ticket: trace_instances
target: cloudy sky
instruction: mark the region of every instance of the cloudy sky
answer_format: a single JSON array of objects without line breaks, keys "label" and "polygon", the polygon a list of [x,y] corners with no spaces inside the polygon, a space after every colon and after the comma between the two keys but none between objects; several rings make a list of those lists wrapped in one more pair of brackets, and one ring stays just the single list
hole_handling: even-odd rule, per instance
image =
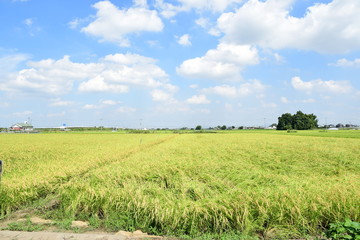
[{"label": "cloudy sky", "polygon": [[8,127],[13,123],[31,120],[35,127],[55,127],[64,124],[71,126],[166,127],[193,127],[200,124],[205,127],[221,125],[250,126],[261,126],[277,122],[277,117],[286,112],[294,113],[298,110],[317,115],[320,123],[344,123],[360,124],[360,0],[125,0],[98,1],[44,0],[0,0],[0,127]]}]

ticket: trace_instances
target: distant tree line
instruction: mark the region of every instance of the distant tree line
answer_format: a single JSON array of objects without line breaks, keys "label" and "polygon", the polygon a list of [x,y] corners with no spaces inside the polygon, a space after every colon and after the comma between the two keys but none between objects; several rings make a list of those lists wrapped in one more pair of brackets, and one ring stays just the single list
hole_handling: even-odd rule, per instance
[{"label": "distant tree line", "polygon": [[291,129],[302,130],[306,130],[316,128],[318,124],[317,116],[313,114],[304,114],[303,112],[299,111],[297,113],[293,115],[289,113],[281,114],[283,115],[278,118],[277,130],[287,130]]}]

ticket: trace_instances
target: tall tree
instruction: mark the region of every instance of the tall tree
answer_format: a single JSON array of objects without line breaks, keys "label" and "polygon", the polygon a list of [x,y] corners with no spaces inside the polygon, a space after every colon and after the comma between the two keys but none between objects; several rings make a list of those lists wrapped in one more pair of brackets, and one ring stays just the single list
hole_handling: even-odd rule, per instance
[{"label": "tall tree", "polygon": [[282,114],[282,116],[278,118],[278,121],[277,130],[283,130],[292,129],[303,130],[312,129],[317,127],[318,121],[316,115],[312,114],[305,114],[301,111],[297,111],[297,113],[293,115],[289,113]]},{"label": "tall tree", "polygon": [[292,126],[292,115],[289,113],[284,113],[286,114],[282,114],[282,116],[278,118],[277,130],[285,130],[294,128]]}]

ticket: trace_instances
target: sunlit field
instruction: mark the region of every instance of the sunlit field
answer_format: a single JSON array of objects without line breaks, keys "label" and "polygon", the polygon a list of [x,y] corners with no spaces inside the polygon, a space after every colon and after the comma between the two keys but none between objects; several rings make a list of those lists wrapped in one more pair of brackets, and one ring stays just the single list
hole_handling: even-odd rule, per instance
[{"label": "sunlit field", "polygon": [[189,133],[185,134],[122,134],[118,133],[98,134],[0,134],[0,158],[4,163],[0,194],[0,212],[4,216],[40,198],[52,197],[60,200],[60,205],[47,213],[47,217],[55,219],[76,219],[88,221],[96,227],[101,227],[111,231],[141,229],[146,232],[164,235],[196,237],[221,235],[290,238],[317,236],[332,222],[349,218],[355,221],[360,221],[360,131],[300,131],[293,133],[274,131],[227,131],[210,134]]}]

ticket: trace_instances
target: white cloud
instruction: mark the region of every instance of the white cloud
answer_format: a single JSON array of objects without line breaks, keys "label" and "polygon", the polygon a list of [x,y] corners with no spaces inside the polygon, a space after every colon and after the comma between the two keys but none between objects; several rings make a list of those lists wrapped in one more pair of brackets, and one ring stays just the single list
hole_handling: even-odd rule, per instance
[{"label": "white cloud", "polygon": [[234,106],[233,105],[229,103],[225,103],[224,107],[226,110],[226,111],[230,112],[234,111]]},{"label": "white cloud", "polygon": [[[268,86],[263,85],[259,80],[251,80],[251,81],[240,85],[238,89],[238,94],[241,96],[246,96],[255,93],[260,93],[264,92],[267,87]],[[261,96],[263,96],[262,94]]]},{"label": "white cloud", "polygon": [[177,43],[183,46],[190,46],[192,45],[190,41],[190,36],[187,34],[182,35],[181,37],[179,37],[177,42],[179,42]]},{"label": "white cloud", "polygon": [[211,28],[208,32],[210,35],[218,37],[221,36],[221,33],[217,28],[213,27],[215,28]]},{"label": "white cloud", "polygon": [[280,63],[284,63],[285,61],[284,57],[283,57],[279,54],[278,53],[274,53],[273,56],[276,62],[280,64]]},{"label": "white cloud", "polygon": [[84,92],[105,92],[120,93],[124,93],[128,92],[129,87],[124,85],[118,84],[112,84],[105,81],[104,77],[100,76],[91,79],[85,82],[82,82],[79,86],[79,91]]},{"label": "white cloud", "polygon": [[77,18],[74,19],[68,23],[69,27],[72,29],[76,29],[79,24],[81,23],[81,19]]},{"label": "white cloud", "polygon": [[194,9],[203,10],[211,10],[217,12],[221,12],[223,11],[232,4],[242,2],[242,0],[177,0],[182,3],[183,6],[187,9],[196,8]]},{"label": "white cloud", "polygon": [[270,0],[266,1],[254,0],[250,0],[234,12],[223,13],[218,19],[217,26],[219,30],[225,34],[223,41],[238,44],[246,44],[257,45],[263,47],[276,49],[291,48],[330,53],[340,53],[360,49],[360,1],[356,0],[334,0],[327,4],[315,4],[307,9],[306,15],[301,18],[290,16],[293,0]]},{"label": "white cloud", "polygon": [[117,105],[119,102],[111,100],[102,100],[101,103],[105,105]]},{"label": "white cloud", "polygon": [[136,54],[132,54],[126,53],[128,54],[118,54],[108,55],[103,58],[104,61],[112,62],[114,63],[127,65],[144,64],[151,64],[156,62],[156,60],[152,58],[147,57]]},{"label": "white cloud", "polygon": [[206,96],[202,94],[203,95],[198,95],[192,96],[192,97],[187,99],[186,102],[190,104],[208,104],[212,102],[206,98],[208,97],[206,97]]},{"label": "white cloud", "polygon": [[94,19],[90,17],[86,17],[84,18],[75,18],[69,22],[68,23],[69,28],[71,29],[75,29],[79,27],[80,25],[84,25]]},{"label": "white cloud", "polygon": [[97,109],[101,108],[99,106],[92,104],[85,104],[83,107],[83,109],[90,110]]},{"label": "white cloud", "polygon": [[33,23],[33,19],[29,18],[28,18],[24,20],[24,24],[28,26],[31,26]]},{"label": "white cloud", "polygon": [[277,104],[276,103],[268,102],[261,101],[261,106],[264,108],[276,108],[277,106]]},{"label": "white cloud", "polygon": [[285,97],[281,97],[280,99],[282,103],[289,103],[289,100]]},{"label": "white cloud", "polygon": [[13,72],[4,77],[3,81],[0,80],[0,90],[9,91],[14,91],[41,92],[55,95],[64,94],[72,90],[73,82],[83,79],[94,73],[94,71],[98,71],[100,67],[95,64],[84,64],[71,62],[69,56],[64,56],[62,59],[56,60],[49,59],[36,62],[28,62],[27,64],[30,68],[23,69],[17,72]]},{"label": "white cloud", "polygon": [[[0,73],[0,75],[4,75],[0,79],[0,90],[12,92],[39,92],[54,95],[59,95],[68,93],[72,91],[75,82],[80,82],[78,90],[82,92],[102,92],[123,93],[128,92],[130,86],[134,86],[142,88],[162,88],[172,92],[176,91],[177,87],[169,83],[168,75],[159,67],[155,63],[157,60],[135,54],[126,53],[128,54],[120,54],[108,55],[100,59],[96,62],[86,63],[80,63],[72,62],[69,56],[65,56],[60,60],[47,59],[36,62],[32,61],[27,63],[28,67],[19,71],[13,71],[9,73]],[[20,61],[28,59],[22,55],[15,55],[10,57],[0,59],[0,63],[9,61],[9,66],[4,65],[8,71],[13,70]]]},{"label": "white cloud", "polygon": [[151,92],[152,99],[155,101],[168,101],[172,99],[172,94],[169,93],[162,90],[156,89]]},{"label": "white cloud", "polygon": [[111,100],[100,100],[98,104],[85,104],[83,107],[83,109],[89,110],[98,109],[102,109],[110,106],[114,106],[119,104],[120,102],[115,101]]},{"label": "white cloud", "polygon": [[131,107],[121,106],[123,107],[118,108],[117,111],[121,113],[131,113],[136,112],[136,109]]},{"label": "white cloud", "polygon": [[29,110],[28,110],[21,112],[17,112],[13,113],[14,116],[21,117],[28,116],[32,114],[33,112]]},{"label": "white cloud", "polygon": [[33,37],[37,33],[41,31],[41,27],[38,26],[34,24],[34,19],[30,18],[28,18],[24,20],[23,23],[24,24],[26,25],[26,28],[29,35]]},{"label": "white cloud", "polygon": [[290,80],[292,85],[296,90],[303,91],[309,94],[313,92],[320,92],[335,93],[344,94],[349,93],[354,89],[348,81],[333,81],[335,80],[324,81],[320,79],[310,81],[306,82],[307,81],[302,81],[300,77],[294,77]]},{"label": "white cloud", "polygon": [[196,84],[191,84],[189,87],[193,89],[199,88],[198,87],[198,85]]},{"label": "white cloud", "polygon": [[305,99],[300,102],[304,103],[312,103],[316,102],[316,100],[312,98],[307,98],[309,99]]},{"label": "white cloud", "polygon": [[66,115],[66,113],[64,110],[63,112],[55,113],[50,113],[45,116],[52,118],[53,117],[62,117]]},{"label": "white cloud", "polygon": [[220,85],[222,86],[218,86],[207,88],[201,90],[206,93],[219,95],[225,97],[237,97],[238,93],[237,88],[234,86],[224,85]]},{"label": "white cloud", "polygon": [[222,12],[230,6],[234,4],[242,2],[244,0],[178,0],[176,1],[180,4],[176,5],[169,3],[163,1],[165,0],[156,0],[156,6],[160,9],[161,13],[164,17],[170,18],[176,15],[177,13],[185,11],[190,11],[191,9],[195,9],[198,11],[202,11],[209,10],[215,12]]},{"label": "white cloud", "polygon": [[212,94],[220,95],[221,96],[230,98],[243,97],[253,94],[260,93],[264,92],[267,87],[257,80],[253,80],[248,82],[241,84],[238,86],[223,85],[202,89],[201,91],[205,93]]},{"label": "white cloud", "polygon": [[49,103],[49,106],[53,106],[57,107],[68,106],[74,103],[71,101],[64,101],[59,98],[54,98],[56,99],[51,99],[51,103]]},{"label": "white cloud", "polygon": [[156,11],[147,9],[142,7],[131,8],[124,10],[118,8],[109,1],[101,1],[94,4],[93,7],[97,10],[96,19],[87,26],[80,30],[83,32],[100,38],[101,41],[113,42],[125,47],[130,45],[127,35],[134,33],[139,33],[144,31],[153,32],[160,32],[163,28],[163,24]]},{"label": "white cloud", "polygon": [[238,81],[242,79],[240,74],[244,67],[251,65],[257,64],[259,61],[257,50],[247,45],[236,45],[220,43],[216,49],[209,50],[203,57],[199,57],[191,59],[185,61],[177,68],[177,72],[182,75],[186,77],[205,79],[210,79],[228,81]]},{"label": "white cloud", "polygon": [[133,0],[135,6],[137,7],[144,8],[148,8],[147,0]]},{"label": "white cloud", "polygon": [[348,60],[344,58],[341,58],[343,59],[339,59],[336,63],[329,64],[329,65],[339,67],[360,67],[360,58],[357,58],[351,61],[352,60]]},{"label": "white cloud", "polygon": [[0,58],[0,67],[1,65],[0,71],[0,75],[6,75],[7,73],[15,71],[19,64],[29,59],[30,57],[29,55],[25,54],[14,54],[10,55],[4,56]]},{"label": "white cloud", "polygon": [[209,27],[210,27],[211,24],[210,23],[209,19],[205,18],[200,18],[196,20],[195,23],[203,28],[205,28],[205,29]]}]

